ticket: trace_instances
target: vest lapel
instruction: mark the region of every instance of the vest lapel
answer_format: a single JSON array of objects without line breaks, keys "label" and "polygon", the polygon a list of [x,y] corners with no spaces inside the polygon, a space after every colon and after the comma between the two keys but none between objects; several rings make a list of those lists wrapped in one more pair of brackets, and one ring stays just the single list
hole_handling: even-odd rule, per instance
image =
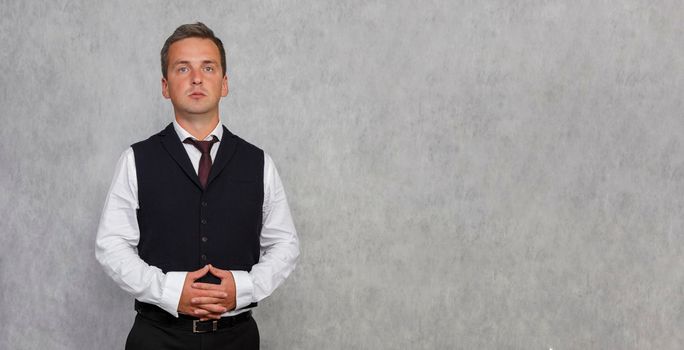
[{"label": "vest lapel", "polygon": [[201,189],[198,176],[195,171],[188,156],[173,127],[172,122],[159,134],[162,145],[169,154],[176,162],[191,180]]},{"label": "vest lapel", "polygon": [[224,125],[223,128],[223,135],[214,161],[211,168],[209,177],[207,183],[207,189],[211,183],[220,173],[223,169],[229,162],[235,152],[237,148],[237,143],[236,136],[231,133]]}]

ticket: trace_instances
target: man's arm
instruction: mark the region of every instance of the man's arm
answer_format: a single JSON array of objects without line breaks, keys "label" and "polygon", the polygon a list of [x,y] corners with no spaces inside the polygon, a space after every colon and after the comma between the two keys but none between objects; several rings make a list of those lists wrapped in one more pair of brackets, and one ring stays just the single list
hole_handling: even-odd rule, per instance
[{"label": "man's arm", "polygon": [[258,302],[272,294],[276,288],[280,286],[295,268],[300,251],[297,233],[293,221],[283,185],[274,163],[268,154],[264,154],[264,198],[262,228],[260,239],[260,262],[253,266],[251,272],[241,271],[231,271],[234,277],[236,289],[236,309],[248,307],[252,302]]},{"label": "man's arm", "polygon": [[[202,283],[193,283],[194,288],[206,290],[223,291],[236,295],[234,304],[221,304],[229,310],[245,308],[254,302],[258,302],[271,294],[290,274],[294,270],[299,253],[299,242],[281,180],[271,158],[264,153],[265,162],[264,167],[264,198],[262,228],[260,239],[260,260],[249,272],[236,270],[228,271],[210,267],[210,272],[222,280],[221,285]],[[209,301],[214,301],[211,299],[197,298],[195,303],[199,304]]]},{"label": "man's arm", "polygon": [[[129,148],[121,156],[116,167],[114,178],[106,199],[98,230],[96,242],[96,257],[106,272],[120,287],[140,301],[156,305],[177,317],[179,309],[182,313],[199,315],[196,307],[190,305],[190,298],[195,297],[213,297],[220,300],[227,297],[226,293],[191,289],[190,285],[209,271],[208,267],[189,273],[185,272],[171,272],[163,273],[159,268],[147,264],[138,256],[137,247],[140,236],[136,212],[138,207],[136,170],[133,150]],[[204,313],[204,317],[215,318],[225,310],[220,305],[207,305],[202,307],[211,311],[215,314]]]}]

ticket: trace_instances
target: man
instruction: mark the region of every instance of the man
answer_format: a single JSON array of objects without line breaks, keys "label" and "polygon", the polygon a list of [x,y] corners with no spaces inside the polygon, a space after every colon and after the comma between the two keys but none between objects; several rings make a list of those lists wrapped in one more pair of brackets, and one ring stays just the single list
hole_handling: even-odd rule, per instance
[{"label": "man", "polygon": [[222,125],[219,116],[219,101],[229,93],[223,44],[208,27],[199,22],[180,26],[166,41],[161,51],[162,75],[162,96],[171,100],[176,119],[160,132],[126,150],[120,158],[105,205],[97,235],[96,256],[106,272],[123,289],[135,297],[136,318],[126,343],[126,349],[259,349],[259,333],[250,311],[257,302],[270,295],[294,269],[299,252],[298,240],[280,178],[270,157],[261,150],[233,134]]}]

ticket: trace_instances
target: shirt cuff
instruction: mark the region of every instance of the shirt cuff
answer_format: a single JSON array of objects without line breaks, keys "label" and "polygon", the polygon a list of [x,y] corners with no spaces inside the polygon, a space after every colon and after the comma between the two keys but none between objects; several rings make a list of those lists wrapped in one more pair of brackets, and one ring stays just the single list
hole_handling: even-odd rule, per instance
[{"label": "shirt cuff", "polygon": [[161,299],[158,306],[175,317],[178,317],[178,307],[187,272],[168,272],[166,275]]},{"label": "shirt cuff", "polygon": [[244,271],[231,270],[230,272],[233,274],[236,290],[236,305],[235,310],[239,310],[248,306],[252,303],[253,297],[253,283],[251,278],[248,272]]}]

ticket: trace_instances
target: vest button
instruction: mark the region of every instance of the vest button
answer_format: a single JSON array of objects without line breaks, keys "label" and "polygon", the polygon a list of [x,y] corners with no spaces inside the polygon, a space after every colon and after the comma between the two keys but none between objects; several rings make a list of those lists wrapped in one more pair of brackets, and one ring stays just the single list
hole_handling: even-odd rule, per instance
[{"label": "vest button", "polygon": [[205,236],[201,238],[202,243],[203,242],[207,242],[208,238]]},{"label": "vest button", "polygon": [[201,223],[204,224],[208,223],[207,222],[207,220],[205,219],[201,219]]},{"label": "vest button", "polygon": [[202,260],[205,261],[207,260],[207,256],[204,254],[202,254],[201,257]]},{"label": "vest button", "polygon": [[201,204],[204,208],[205,207],[207,206],[207,202],[206,201],[202,201]]}]

